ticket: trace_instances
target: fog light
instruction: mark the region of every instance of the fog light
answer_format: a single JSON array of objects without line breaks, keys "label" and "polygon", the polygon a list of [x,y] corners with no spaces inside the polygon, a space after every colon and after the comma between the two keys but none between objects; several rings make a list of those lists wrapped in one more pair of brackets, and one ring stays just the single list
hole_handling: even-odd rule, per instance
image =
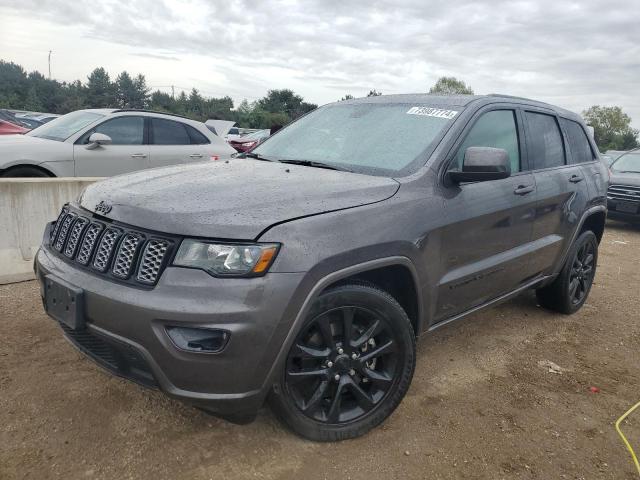
[{"label": "fog light", "polygon": [[230,335],[227,331],[211,329],[178,327],[170,326],[165,328],[167,333],[173,343],[178,349],[189,352],[202,353],[215,353],[219,352],[225,347]]}]

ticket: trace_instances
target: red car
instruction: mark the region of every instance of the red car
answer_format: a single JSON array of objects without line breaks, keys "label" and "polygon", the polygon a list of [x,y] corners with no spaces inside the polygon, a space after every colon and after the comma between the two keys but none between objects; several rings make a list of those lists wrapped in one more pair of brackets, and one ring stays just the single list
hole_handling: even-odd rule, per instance
[{"label": "red car", "polygon": [[4,120],[0,120],[0,135],[17,134],[23,134],[29,131],[29,129],[19,126]]},{"label": "red car", "polygon": [[249,151],[265,139],[270,136],[270,129],[264,129],[252,133],[237,139],[231,140],[228,142],[233,148],[239,152],[245,152]]}]

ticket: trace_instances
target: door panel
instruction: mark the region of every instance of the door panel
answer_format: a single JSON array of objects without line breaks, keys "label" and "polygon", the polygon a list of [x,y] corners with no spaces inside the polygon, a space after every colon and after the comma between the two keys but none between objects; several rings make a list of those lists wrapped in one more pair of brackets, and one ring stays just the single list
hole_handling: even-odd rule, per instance
[{"label": "door panel", "polygon": [[585,174],[579,164],[569,165],[568,146],[555,115],[538,111],[528,111],[524,113],[527,136],[527,151],[530,163],[533,167],[537,189],[537,198],[536,219],[533,230],[533,240],[542,242],[547,245],[534,257],[532,265],[536,274],[550,274],[568,247],[574,232],[587,205],[589,193]]},{"label": "door panel", "polygon": [[[75,176],[89,176],[105,177],[149,168],[149,149],[144,138],[144,118],[136,116],[121,116],[107,120],[88,131],[74,144]],[[89,136],[95,132],[102,133],[109,136],[112,140],[112,144],[101,146],[91,150],[86,149]]]},{"label": "door panel", "polygon": [[[530,174],[520,174],[506,179],[464,185],[451,191],[452,195],[444,201],[448,225],[442,229],[442,241],[441,276],[438,288],[438,304],[436,310],[436,322],[467,310],[515,289],[532,276],[528,265],[537,245],[531,243],[531,238],[536,204],[534,175]],[[531,192],[520,195],[513,192],[524,186],[534,186]]]},{"label": "door panel", "polygon": [[458,169],[462,167],[465,150],[470,147],[492,147],[506,150],[511,162],[512,176],[506,179],[449,186],[443,190],[446,224],[441,230],[442,250],[435,316],[437,322],[467,310],[513,290],[530,278],[529,262],[532,252],[537,246],[530,244],[536,205],[535,178],[531,173],[521,171],[521,131],[518,127],[516,112],[512,109],[497,109],[481,113],[468,132],[463,133],[464,139],[457,148],[449,169]]},{"label": "door panel", "polygon": [[180,122],[159,118],[150,118],[150,163],[154,167],[187,163],[201,161],[207,159],[202,145],[195,143],[199,140],[189,133],[188,126]]}]

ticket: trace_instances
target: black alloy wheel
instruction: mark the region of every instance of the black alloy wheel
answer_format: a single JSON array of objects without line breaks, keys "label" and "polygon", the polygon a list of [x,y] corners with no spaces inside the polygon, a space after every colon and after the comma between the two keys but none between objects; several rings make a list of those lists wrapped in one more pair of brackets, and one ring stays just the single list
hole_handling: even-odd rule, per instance
[{"label": "black alloy wheel", "polygon": [[392,413],[408,389],[415,365],[415,336],[409,319],[403,309],[391,295],[375,286],[363,283],[339,286],[324,293],[316,300],[288,352],[280,380],[271,399],[276,413],[297,433],[312,440],[331,441],[355,437],[363,434],[380,423]]}]

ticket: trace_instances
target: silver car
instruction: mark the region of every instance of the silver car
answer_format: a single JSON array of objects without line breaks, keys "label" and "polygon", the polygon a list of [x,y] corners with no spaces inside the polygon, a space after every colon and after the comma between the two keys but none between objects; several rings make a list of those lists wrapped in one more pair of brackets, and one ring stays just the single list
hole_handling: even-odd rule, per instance
[{"label": "silver car", "polygon": [[23,135],[8,135],[0,137],[0,177],[106,177],[154,167],[228,158],[236,151],[221,138],[212,133],[203,123],[174,115],[138,110],[108,109],[88,109],[73,112],[51,121]]}]

